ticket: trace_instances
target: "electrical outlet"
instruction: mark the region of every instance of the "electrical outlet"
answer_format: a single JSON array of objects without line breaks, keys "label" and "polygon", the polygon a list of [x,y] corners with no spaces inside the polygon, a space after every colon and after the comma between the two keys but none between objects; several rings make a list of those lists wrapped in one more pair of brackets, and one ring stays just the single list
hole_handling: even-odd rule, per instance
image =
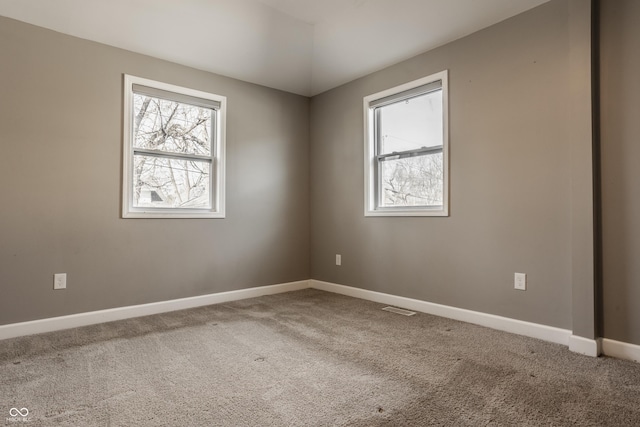
[{"label": "electrical outlet", "polygon": [[522,273],[515,273],[514,280],[514,289],[519,290],[525,291],[526,289],[526,274]]},{"label": "electrical outlet", "polygon": [[67,277],[66,273],[60,273],[58,274],[54,274],[54,288],[55,290],[62,289],[66,289],[66,281]]},{"label": "electrical outlet", "polygon": [[341,266],[341,256],[340,254],[336,254],[336,264],[337,266]]}]

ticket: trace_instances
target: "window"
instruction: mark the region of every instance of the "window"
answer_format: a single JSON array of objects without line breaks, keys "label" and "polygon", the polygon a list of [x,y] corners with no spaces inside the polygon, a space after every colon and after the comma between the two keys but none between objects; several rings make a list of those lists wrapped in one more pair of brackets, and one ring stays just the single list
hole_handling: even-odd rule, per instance
[{"label": "window", "polygon": [[224,205],[225,116],[226,98],[221,96],[132,76],[125,75],[124,93],[123,218],[223,218],[225,214]]},{"label": "window", "polygon": [[436,74],[364,98],[365,128],[365,216],[448,216],[448,167],[447,70]]}]

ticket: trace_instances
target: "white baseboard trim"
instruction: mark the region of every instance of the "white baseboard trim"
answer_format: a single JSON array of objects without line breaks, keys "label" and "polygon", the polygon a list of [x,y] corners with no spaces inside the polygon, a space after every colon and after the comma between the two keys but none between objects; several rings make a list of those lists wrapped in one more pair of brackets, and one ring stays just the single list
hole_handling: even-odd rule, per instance
[{"label": "white baseboard trim", "polygon": [[287,292],[309,288],[309,280],[230,291],[159,302],[108,309],[18,323],[0,325],[0,340],[22,336],[48,332],[143,316],[209,305],[250,298]]},{"label": "white baseboard trim", "polygon": [[313,288],[367,300],[425,313],[484,326],[490,328],[539,339],[568,346],[572,331],[553,327],[464,309],[432,303],[424,301],[346,286],[311,279],[309,285]]},{"label": "white baseboard trim", "polygon": [[638,345],[622,342],[604,338],[602,340],[602,351],[604,355],[632,361],[636,362],[640,362],[640,346]]},{"label": "white baseboard trim", "polygon": [[152,303],[96,311],[4,325],[0,325],[0,340],[126,319],[263,296],[311,288],[344,295],[470,323],[568,346],[571,351],[590,356],[597,356],[601,354],[622,359],[640,362],[640,346],[608,339],[589,339],[573,335],[571,331],[567,330],[469,310],[357,288],[312,279],[300,281],[238,290]]},{"label": "white baseboard trim", "polygon": [[583,337],[575,335],[571,335],[569,341],[569,349],[574,352],[585,355],[593,357],[599,356],[602,352],[601,339],[590,339]]}]

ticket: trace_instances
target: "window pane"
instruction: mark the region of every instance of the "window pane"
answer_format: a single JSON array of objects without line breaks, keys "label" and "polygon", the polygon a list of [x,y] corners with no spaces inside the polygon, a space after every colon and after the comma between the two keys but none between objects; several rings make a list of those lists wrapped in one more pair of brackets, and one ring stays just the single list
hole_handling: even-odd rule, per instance
[{"label": "window pane", "polygon": [[213,110],[133,93],[134,108],[133,115],[134,130],[133,131],[134,147],[162,151],[207,156],[211,156],[211,126]]},{"label": "window pane", "polygon": [[134,186],[133,203],[134,207],[173,208],[211,208],[210,201],[210,162],[178,159],[172,159],[141,155],[134,155]]},{"label": "window pane", "polygon": [[442,89],[378,108],[378,116],[380,133],[378,137],[379,149],[379,154],[386,154],[417,149],[424,147],[442,146],[443,139]]},{"label": "window pane", "polygon": [[400,159],[380,161],[380,207],[438,206],[442,206],[443,202],[443,190],[444,186],[443,179],[443,153],[431,154]]}]

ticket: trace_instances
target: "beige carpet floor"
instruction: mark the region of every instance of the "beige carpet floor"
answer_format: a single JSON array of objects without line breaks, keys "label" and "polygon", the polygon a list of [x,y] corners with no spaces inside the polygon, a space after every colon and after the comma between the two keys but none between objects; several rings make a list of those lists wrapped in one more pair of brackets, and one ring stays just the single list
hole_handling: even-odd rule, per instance
[{"label": "beige carpet floor", "polygon": [[[410,318],[381,310],[383,305],[315,290],[306,290],[27,337],[0,341],[0,424],[42,426],[483,426],[640,426],[640,364],[609,358],[591,358],[569,352],[566,347],[420,313]],[[27,418],[10,417],[10,408],[28,408]]]}]

